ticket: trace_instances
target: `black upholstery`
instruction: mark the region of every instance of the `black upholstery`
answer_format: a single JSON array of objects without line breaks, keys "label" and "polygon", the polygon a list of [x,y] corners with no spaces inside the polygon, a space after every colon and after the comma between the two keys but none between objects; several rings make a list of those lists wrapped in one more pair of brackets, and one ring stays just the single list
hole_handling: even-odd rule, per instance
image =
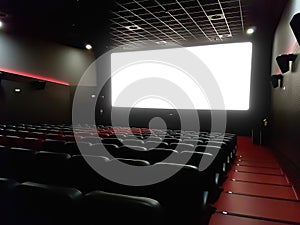
[{"label": "black upholstery", "polygon": [[62,185],[66,183],[65,179],[66,177],[67,164],[67,160],[72,157],[70,155],[65,153],[60,153],[46,152],[40,151],[42,152],[37,152],[34,156],[31,175],[29,179],[27,180],[33,181],[38,183],[42,183],[56,185]]},{"label": "black upholstery", "polygon": [[34,183],[30,182],[28,182],[17,185],[13,192],[14,192],[14,202],[15,204],[13,212],[15,215],[12,219],[15,224],[30,225],[51,225],[55,224],[58,225],[73,224],[77,222],[79,214],[77,205],[80,200],[82,196],[81,192],[73,188],[60,187],[56,186],[51,186],[43,184]]},{"label": "black upholstery", "polygon": [[[110,193],[100,191],[97,191],[86,194],[83,200],[83,207],[85,216],[82,224],[96,225],[100,223],[103,224],[113,224],[150,225],[161,225],[163,221],[163,212],[159,202],[153,199],[134,196],[125,195]],[[99,213],[104,216],[99,217]]]}]

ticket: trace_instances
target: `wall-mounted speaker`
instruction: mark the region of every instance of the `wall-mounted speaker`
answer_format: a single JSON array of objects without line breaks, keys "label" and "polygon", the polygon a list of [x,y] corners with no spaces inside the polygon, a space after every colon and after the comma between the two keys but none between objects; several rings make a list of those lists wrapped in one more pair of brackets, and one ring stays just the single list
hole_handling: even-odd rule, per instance
[{"label": "wall-mounted speaker", "polygon": [[290,25],[295,36],[299,44],[300,44],[300,13],[296,13],[298,14],[295,14],[290,22]]},{"label": "wall-mounted speaker", "polygon": [[271,83],[273,88],[278,88],[280,84],[280,88],[283,88],[283,75],[281,74],[275,74],[277,75],[272,75],[271,78]]},{"label": "wall-mounted speaker", "polygon": [[46,81],[34,81],[30,82],[30,84],[32,88],[32,89],[37,90],[41,90],[45,89],[46,83]]},{"label": "wall-mounted speaker", "polygon": [[282,54],[284,55],[277,56],[276,59],[277,62],[279,67],[280,67],[281,72],[284,73],[288,72],[290,70],[290,66],[289,62],[291,61],[294,62],[296,60],[297,56],[298,55],[292,54]]}]

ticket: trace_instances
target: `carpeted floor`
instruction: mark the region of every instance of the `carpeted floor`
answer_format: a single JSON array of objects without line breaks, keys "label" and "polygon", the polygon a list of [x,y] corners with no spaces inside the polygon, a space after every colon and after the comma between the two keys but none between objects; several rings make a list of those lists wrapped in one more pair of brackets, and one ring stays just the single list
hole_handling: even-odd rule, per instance
[{"label": "carpeted floor", "polygon": [[223,186],[224,190],[219,199],[214,206],[217,210],[210,220],[210,225],[269,225],[292,224],[300,224],[300,202],[292,186],[280,167],[272,153],[271,149],[264,146],[256,145],[252,144],[252,137],[238,137],[238,142],[237,159],[232,167],[227,179]]}]

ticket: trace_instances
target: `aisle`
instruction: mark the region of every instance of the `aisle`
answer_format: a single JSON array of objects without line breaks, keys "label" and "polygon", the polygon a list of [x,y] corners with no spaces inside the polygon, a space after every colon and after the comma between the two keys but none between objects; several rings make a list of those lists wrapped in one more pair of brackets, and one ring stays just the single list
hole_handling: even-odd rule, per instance
[{"label": "aisle", "polygon": [[238,145],[237,158],[230,172],[226,181],[223,186],[224,190],[219,199],[214,206],[218,210],[213,214],[209,225],[230,225],[234,224],[243,225],[271,225],[294,224],[300,224],[300,201],[289,181],[281,169],[270,149],[262,146],[253,145],[250,137],[238,137]]}]

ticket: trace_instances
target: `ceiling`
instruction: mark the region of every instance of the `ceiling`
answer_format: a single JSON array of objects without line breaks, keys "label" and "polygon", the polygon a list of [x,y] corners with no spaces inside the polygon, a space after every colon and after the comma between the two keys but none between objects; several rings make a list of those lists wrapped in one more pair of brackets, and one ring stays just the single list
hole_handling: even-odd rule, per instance
[{"label": "ceiling", "polygon": [[287,0],[114,0],[99,1],[85,0],[0,0],[0,18],[4,23],[3,32],[49,40],[79,48],[83,48],[86,43],[104,42],[111,47],[122,46],[129,48],[138,48],[148,45],[159,46],[172,44],[181,45],[194,45],[206,43],[242,40],[246,38],[245,32],[249,27],[254,26],[261,30],[272,32],[276,26]]}]

